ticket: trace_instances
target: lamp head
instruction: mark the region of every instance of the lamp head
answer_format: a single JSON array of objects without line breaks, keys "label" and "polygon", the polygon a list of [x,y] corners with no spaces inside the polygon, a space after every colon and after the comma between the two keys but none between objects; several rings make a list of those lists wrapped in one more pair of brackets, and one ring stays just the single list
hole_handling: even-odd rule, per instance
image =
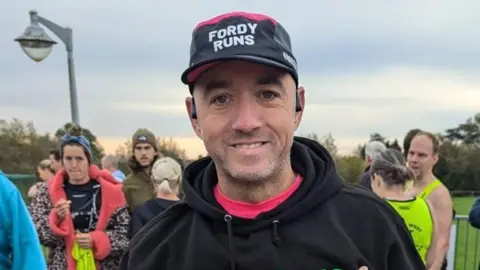
[{"label": "lamp head", "polygon": [[50,53],[53,47],[57,42],[50,38],[43,28],[39,25],[38,20],[37,14],[35,11],[31,11],[30,14],[31,19],[31,23],[25,30],[23,34],[14,40],[19,43],[23,51],[34,61],[39,62],[45,59]]}]

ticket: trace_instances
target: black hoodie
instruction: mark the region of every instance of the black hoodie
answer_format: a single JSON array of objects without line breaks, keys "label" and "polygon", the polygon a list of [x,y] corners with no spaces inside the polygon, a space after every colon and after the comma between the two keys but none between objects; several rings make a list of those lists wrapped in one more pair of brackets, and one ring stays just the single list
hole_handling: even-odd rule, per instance
[{"label": "black hoodie", "polygon": [[402,219],[382,199],[359,187],[346,186],[336,172],[334,162],[326,149],[314,141],[303,138],[295,138],[291,153],[292,170],[303,176],[303,180],[296,192],[274,210],[261,214],[253,220],[247,220],[231,216],[225,212],[215,199],[213,192],[217,180],[215,167],[211,159],[204,158],[189,165],[184,172],[184,179],[185,202],[174,205],[158,216],[134,237],[122,261],[121,269],[142,270],[228,270],[319,270],[328,269],[357,270],[362,266],[368,266],[370,270],[419,270],[425,268]]}]

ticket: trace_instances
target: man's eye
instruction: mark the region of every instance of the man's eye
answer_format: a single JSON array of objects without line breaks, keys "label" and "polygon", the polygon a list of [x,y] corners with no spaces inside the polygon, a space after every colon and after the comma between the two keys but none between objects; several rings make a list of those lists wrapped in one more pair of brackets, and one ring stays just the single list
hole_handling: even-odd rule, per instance
[{"label": "man's eye", "polygon": [[218,96],[213,99],[213,103],[219,104],[221,105],[226,104],[229,100],[227,96],[223,95],[219,96]]},{"label": "man's eye", "polygon": [[269,100],[269,99],[273,99],[279,96],[278,95],[278,94],[272,91],[265,91],[261,93],[262,98]]}]

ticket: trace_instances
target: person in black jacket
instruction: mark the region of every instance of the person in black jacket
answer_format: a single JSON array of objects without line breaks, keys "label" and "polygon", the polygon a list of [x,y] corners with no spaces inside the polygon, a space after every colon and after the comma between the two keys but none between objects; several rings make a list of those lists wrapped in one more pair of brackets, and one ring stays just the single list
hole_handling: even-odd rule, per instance
[{"label": "person in black jacket", "polygon": [[381,199],[364,189],[345,184],[337,173],[334,162],[326,149],[316,142],[305,138],[293,137],[301,121],[305,103],[305,89],[298,86],[297,64],[292,51],[288,33],[276,20],[265,15],[242,12],[235,12],[220,15],[197,25],[193,33],[190,64],[181,79],[189,86],[192,96],[186,98],[186,106],[194,131],[203,141],[209,156],[192,163],[185,169],[183,185],[185,200],[172,206],[153,219],[136,235],[122,261],[121,269],[136,269],[189,270],[198,269],[221,270],[278,270],[319,269],[419,270],[425,268],[403,220]]},{"label": "person in black jacket", "polygon": [[138,206],[133,212],[128,235],[131,240],[140,229],[146,225],[149,221],[175,203],[179,201],[179,189],[182,178],[182,169],[180,163],[169,157],[161,157],[154,162],[151,171],[152,182],[157,194],[156,198],[147,201],[142,205]]}]

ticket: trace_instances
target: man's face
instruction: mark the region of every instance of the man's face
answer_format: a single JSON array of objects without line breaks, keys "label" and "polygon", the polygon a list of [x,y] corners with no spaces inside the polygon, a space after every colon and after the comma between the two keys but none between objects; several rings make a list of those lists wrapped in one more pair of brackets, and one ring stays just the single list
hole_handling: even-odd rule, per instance
[{"label": "man's face", "polygon": [[52,169],[56,171],[56,172],[60,170],[62,167],[62,166],[61,162],[60,162],[55,159],[55,155],[51,154],[49,156],[49,161],[50,159]]},{"label": "man's face", "polygon": [[140,143],[136,145],[135,145],[133,153],[135,158],[140,165],[144,167],[150,166],[153,161],[155,154],[155,150],[152,145],[151,145],[147,143]]},{"label": "man's face", "polygon": [[431,173],[433,167],[438,160],[438,154],[433,152],[433,142],[429,137],[424,135],[420,135],[413,138],[407,157],[407,161],[410,169],[412,169],[417,179],[421,179],[422,177]]},{"label": "man's face", "polygon": [[[304,104],[304,89],[300,87],[297,91],[293,78],[285,72],[278,69],[241,61],[228,61],[217,65],[206,72],[196,81],[194,95],[197,113],[197,119],[191,119],[192,125],[196,133],[203,141],[207,151],[214,161],[219,172],[239,181],[255,182],[268,178],[282,166],[289,160],[289,155],[293,140],[294,133],[301,120],[302,112],[296,112],[295,108],[296,90],[299,94],[301,103]],[[190,116],[192,100],[189,96],[185,101]]]}]

